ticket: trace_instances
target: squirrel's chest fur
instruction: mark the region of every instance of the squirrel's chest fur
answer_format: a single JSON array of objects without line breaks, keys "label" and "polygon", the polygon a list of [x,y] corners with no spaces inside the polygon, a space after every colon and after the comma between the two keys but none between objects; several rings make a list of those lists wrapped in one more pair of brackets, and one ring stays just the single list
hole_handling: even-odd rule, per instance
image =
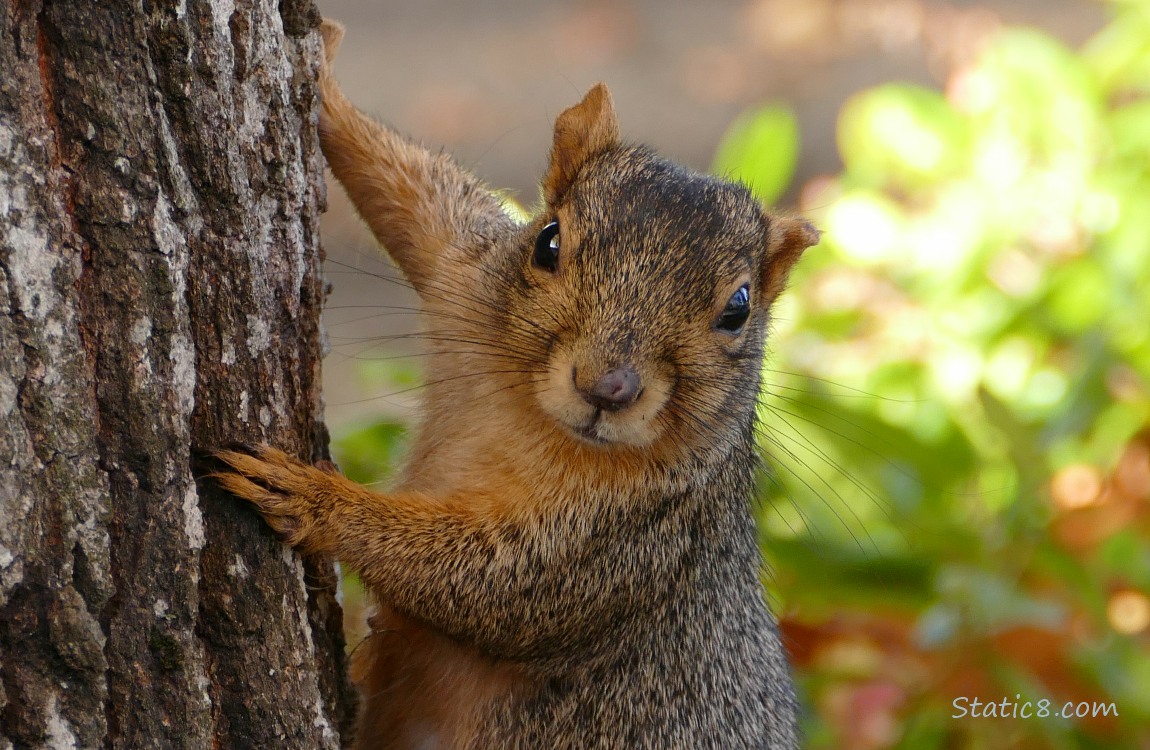
[{"label": "squirrel's chest fur", "polygon": [[[785,658],[775,638],[775,625],[761,602],[743,601],[736,612],[731,602],[696,599],[654,614],[611,652],[589,665],[575,666],[568,673],[545,676],[526,673],[513,664],[500,663],[385,607],[371,619],[373,634],[356,654],[355,676],[365,697],[360,746],[392,750],[431,750],[499,748],[717,748],[788,747],[795,742],[795,726],[777,719],[794,712],[794,696],[778,689],[789,680]],[[748,601],[758,595],[748,587]],[[636,684],[647,686],[637,695]]]}]

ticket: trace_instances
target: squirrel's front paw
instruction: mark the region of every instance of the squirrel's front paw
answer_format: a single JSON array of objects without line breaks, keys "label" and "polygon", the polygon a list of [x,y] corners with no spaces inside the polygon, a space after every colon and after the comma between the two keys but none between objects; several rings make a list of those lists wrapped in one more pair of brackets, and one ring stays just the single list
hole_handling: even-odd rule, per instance
[{"label": "squirrel's front paw", "polygon": [[228,467],[210,474],[227,492],[256,505],[266,522],[286,543],[312,551],[322,551],[326,546],[323,531],[324,521],[330,512],[332,503],[338,501],[330,490],[335,469],[328,461],[322,468],[313,467],[267,445],[253,446],[243,445],[227,450],[214,451],[210,454]]}]

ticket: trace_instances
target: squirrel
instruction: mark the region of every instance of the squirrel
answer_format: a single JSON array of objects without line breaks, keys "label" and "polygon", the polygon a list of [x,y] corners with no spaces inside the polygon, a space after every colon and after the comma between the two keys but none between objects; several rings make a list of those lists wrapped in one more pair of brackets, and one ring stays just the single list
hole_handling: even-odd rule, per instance
[{"label": "squirrel", "polygon": [[766,605],[752,504],[758,462],[756,415],[769,310],[802,251],[818,241],[818,232],[800,218],[767,212],[743,185],[695,173],[621,140],[611,96],[603,83],[559,115],[542,188],[542,208],[527,224],[515,223],[493,192],[442,154],[433,154],[359,112],[346,98],[330,71],[344,27],[324,20],[325,61],[320,72],[322,152],[360,214],[420,296],[430,344],[422,416],[402,479],[383,494],[353,483],[327,463],[312,466],[266,445],[215,451],[222,466],[215,479],[230,493],[252,503],[283,540],[307,553],[330,555],[355,570],[379,604],[370,635],[353,656],[352,674],[363,695],[355,747],[366,750],[401,748],[796,748],[796,698],[776,623]]}]

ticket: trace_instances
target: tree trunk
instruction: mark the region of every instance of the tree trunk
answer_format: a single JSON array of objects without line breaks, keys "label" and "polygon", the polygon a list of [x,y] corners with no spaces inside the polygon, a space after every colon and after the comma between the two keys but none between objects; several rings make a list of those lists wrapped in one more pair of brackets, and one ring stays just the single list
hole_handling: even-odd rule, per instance
[{"label": "tree trunk", "polygon": [[319,417],[320,305],[318,216],[324,196],[316,126],[317,10],[306,0],[0,0],[0,748],[335,748],[348,742],[352,700],[346,680],[336,579],[329,561],[302,560],[279,544],[251,511],[192,478],[191,449],[236,441],[266,441],[314,460],[325,456],[327,435]]}]

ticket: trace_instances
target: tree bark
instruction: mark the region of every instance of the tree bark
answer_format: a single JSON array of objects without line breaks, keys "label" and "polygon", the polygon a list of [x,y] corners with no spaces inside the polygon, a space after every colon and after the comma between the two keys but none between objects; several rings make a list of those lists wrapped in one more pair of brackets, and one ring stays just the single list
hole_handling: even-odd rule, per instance
[{"label": "tree bark", "polygon": [[309,0],[0,0],[0,748],[336,748],[348,742],[353,700],[345,675],[341,619],[331,562],[301,559],[279,544],[251,511],[192,478],[192,449],[238,440],[270,442],[311,460],[327,457],[319,387],[321,281],[317,222],[324,198],[317,136],[318,13]]}]

